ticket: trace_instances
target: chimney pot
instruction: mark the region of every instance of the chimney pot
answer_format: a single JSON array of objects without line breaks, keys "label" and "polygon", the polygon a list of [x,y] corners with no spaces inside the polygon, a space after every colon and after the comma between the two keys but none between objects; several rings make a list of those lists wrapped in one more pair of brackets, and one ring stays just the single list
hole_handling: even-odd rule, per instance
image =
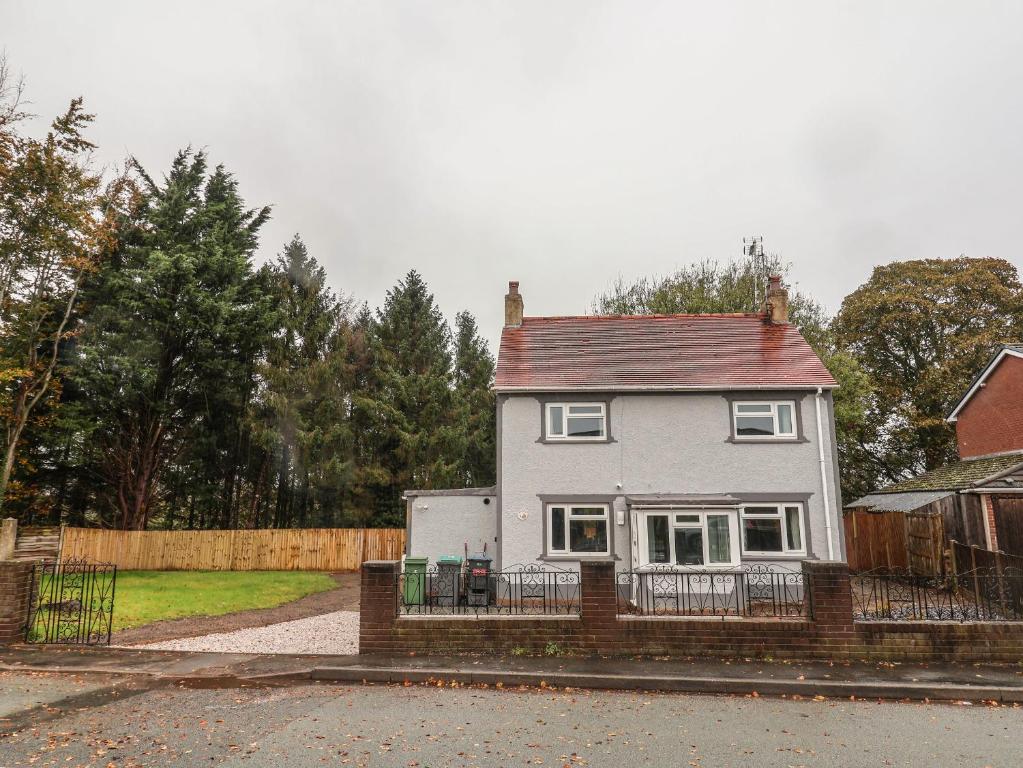
[{"label": "chimney pot", "polygon": [[520,327],[522,323],[524,305],[522,297],[519,292],[519,281],[509,281],[508,293],[505,297],[505,327]]}]

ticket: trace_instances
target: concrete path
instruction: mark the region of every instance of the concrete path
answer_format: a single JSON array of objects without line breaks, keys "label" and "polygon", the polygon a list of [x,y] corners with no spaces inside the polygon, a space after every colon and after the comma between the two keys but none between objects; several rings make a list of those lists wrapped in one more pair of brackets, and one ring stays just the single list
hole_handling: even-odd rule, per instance
[{"label": "concrete path", "polygon": [[133,677],[109,679],[105,688],[40,672],[0,672],[0,763],[8,768],[47,765],[115,766],[155,768],[221,765],[231,768],[311,768],[325,765],[416,768],[456,766],[540,766],[600,768],[683,766],[714,768],[860,768],[866,766],[1018,766],[1023,708],[760,697],[709,696],[611,691],[515,689],[310,683],[282,688],[199,689]]},{"label": "concrete path", "polygon": [[672,660],[553,657],[449,657],[309,656],[225,653],[196,653],[105,648],[81,649],[24,646],[0,651],[0,670],[114,674],[176,681],[195,686],[274,685],[311,681],[416,683],[444,681],[470,685],[532,686],[800,696],[1023,702],[1023,666],[850,664],[826,663],[734,662],[706,659]]}]

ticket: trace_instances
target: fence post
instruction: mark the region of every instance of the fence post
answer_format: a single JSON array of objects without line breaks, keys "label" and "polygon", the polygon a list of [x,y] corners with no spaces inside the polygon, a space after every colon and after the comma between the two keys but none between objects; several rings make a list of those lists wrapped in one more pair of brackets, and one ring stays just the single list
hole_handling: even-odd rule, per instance
[{"label": "fence post", "polygon": [[956,550],[957,544],[956,540],[950,540],[950,545],[946,555],[948,563],[947,567],[950,577],[952,589],[954,593],[958,592],[958,571],[956,559]]},{"label": "fence post", "polygon": [[1003,576],[1002,553],[1000,550],[996,550],[994,554],[996,574],[997,574],[999,603],[1002,617],[1005,617],[1006,613],[1005,586]]},{"label": "fence post", "polygon": [[979,611],[979,606],[981,605],[978,574],[976,572],[977,567],[976,562],[976,545],[971,545],[970,549],[971,559],[971,575],[973,583],[973,587],[975,603]]}]

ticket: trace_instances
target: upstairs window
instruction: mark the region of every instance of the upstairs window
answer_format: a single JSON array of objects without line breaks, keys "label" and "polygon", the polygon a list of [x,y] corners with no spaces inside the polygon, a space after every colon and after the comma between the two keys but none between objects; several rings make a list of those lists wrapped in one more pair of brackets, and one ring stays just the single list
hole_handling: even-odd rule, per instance
[{"label": "upstairs window", "polygon": [[547,403],[546,408],[546,436],[548,440],[605,440],[607,435],[605,403]]},{"label": "upstairs window", "polygon": [[735,427],[735,438],[739,440],[746,439],[783,439],[796,437],[795,402],[789,401],[769,402],[765,400],[755,402],[734,402],[733,407],[733,415]]}]

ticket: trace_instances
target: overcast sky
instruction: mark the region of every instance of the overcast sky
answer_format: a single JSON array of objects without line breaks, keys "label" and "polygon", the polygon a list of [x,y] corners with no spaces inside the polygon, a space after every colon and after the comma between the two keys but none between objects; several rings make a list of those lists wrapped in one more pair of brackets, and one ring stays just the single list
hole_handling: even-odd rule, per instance
[{"label": "overcast sky", "polygon": [[103,162],[116,163],[130,152],[155,174],[165,170],[178,147],[202,147],[236,174],[250,204],[273,204],[273,219],[263,231],[260,259],[272,257],[296,231],[326,268],[335,287],[378,306],[388,288],[412,267],[423,273],[449,319],[462,307],[473,311],[491,342],[498,337],[507,280],[520,279],[527,314],[580,314],[613,278],[664,273],[689,260],[739,257],[743,235],[762,234],[766,248],[793,263],[796,282],[833,309],[882,262],[923,257],[998,256],[1023,266],[1020,224],[1023,199],[1023,2],[774,3],[674,2],[276,2],[55,2],[0,0],[0,47],[26,79],[33,111],[49,118],[80,93],[98,117],[93,133]]}]

